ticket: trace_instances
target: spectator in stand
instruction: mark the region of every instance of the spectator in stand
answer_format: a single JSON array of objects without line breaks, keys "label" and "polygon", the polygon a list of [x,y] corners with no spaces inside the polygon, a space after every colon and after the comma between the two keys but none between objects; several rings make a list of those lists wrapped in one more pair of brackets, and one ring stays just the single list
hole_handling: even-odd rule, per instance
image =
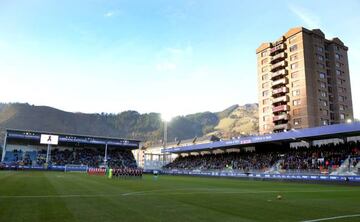
[{"label": "spectator in stand", "polygon": [[[60,150],[56,149],[52,151],[51,156],[51,161],[52,165],[64,165],[69,164],[86,165],[90,167],[97,167],[104,162],[104,149],[89,149],[85,148],[83,149],[74,149],[73,151],[69,150]],[[132,153],[130,150],[114,149],[110,149],[108,152],[108,158],[107,162],[110,168],[137,168],[136,162]]]},{"label": "spectator in stand", "polygon": [[179,157],[164,167],[167,169],[183,169],[192,170],[196,169],[203,170],[220,170],[230,168],[245,171],[251,170],[264,171],[269,169],[277,163],[280,163],[281,168],[285,170],[318,170],[321,168],[329,169],[339,167],[349,156],[357,160],[352,163],[356,165],[360,156],[359,150],[357,148],[360,143],[350,142],[346,144],[329,144],[307,148],[307,147],[292,148],[287,150],[265,149],[249,152],[237,152],[216,154],[194,155]]}]

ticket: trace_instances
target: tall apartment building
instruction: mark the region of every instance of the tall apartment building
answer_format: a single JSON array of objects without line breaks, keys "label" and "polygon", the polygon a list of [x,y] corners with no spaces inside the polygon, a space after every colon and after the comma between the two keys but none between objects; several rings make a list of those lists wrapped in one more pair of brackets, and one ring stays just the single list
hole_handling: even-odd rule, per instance
[{"label": "tall apartment building", "polygon": [[324,34],[320,29],[310,30],[300,27],[291,29],[275,42],[261,44],[256,51],[257,55],[259,103],[259,128],[260,134],[283,131],[291,129],[314,127],[324,125],[341,123],[353,118],[353,113],[350,82],[347,51],[348,49],[339,38],[334,38],[330,40],[326,39]]}]

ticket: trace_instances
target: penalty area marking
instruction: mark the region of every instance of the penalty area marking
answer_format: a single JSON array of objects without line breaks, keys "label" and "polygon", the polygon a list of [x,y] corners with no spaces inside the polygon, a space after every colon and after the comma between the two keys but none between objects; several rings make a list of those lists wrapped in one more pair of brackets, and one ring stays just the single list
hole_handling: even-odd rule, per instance
[{"label": "penalty area marking", "polygon": [[339,216],[324,218],[322,218],[310,220],[300,221],[303,222],[313,222],[326,221],[339,219],[350,218],[356,217],[360,217],[360,214],[354,214],[352,215],[347,215]]}]

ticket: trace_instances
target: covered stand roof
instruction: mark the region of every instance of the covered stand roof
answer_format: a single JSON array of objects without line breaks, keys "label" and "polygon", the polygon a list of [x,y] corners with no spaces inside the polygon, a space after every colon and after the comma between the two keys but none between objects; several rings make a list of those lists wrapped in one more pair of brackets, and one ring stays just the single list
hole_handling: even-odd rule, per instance
[{"label": "covered stand roof", "polygon": [[97,146],[101,145],[105,146],[106,145],[114,147],[119,147],[135,149],[139,147],[140,140],[132,140],[119,138],[94,136],[84,135],[69,134],[49,132],[33,131],[26,130],[6,129],[6,141],[26,141],[35,143],[40,144],[40,139],[42,134],[56,135],[59,136],[59,145],[66,144],[73,144],[90,145]]},{"label": "covered stand roof", "polygon": [[360,122],[348,124],[340,124],[324,126],[312,128],[303,129],[295,130],[296,129],[285,132],[269,134],[258,136],[254,136],[242,137],[238,139],[219,141],[201,144],[195,144],[186,146],[178,147],[174,147],[163,149],[163,152],[178,153],[183,153],[209,150],[229,148],[239,147],[254,146],[258,144],[273,143],[283,143],[298,142],[304,140],[318,140],[334,138],[340,138],[347,137],[356,136],[360,135]]}]

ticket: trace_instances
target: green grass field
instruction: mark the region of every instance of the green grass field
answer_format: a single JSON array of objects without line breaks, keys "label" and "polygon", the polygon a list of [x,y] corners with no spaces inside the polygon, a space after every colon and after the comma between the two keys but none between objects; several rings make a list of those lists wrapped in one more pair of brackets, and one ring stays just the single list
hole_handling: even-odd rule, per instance
[{"label": "green grass field", "polygon": [[[360,186],[300,184],[300,183],[241,180],[237,179],[166,176],[162,175],[156,180],[151,176],[146,176],[142,179],[109,179],[99,176],[89,176],[79,173],[45,172],[26,172],[0,171],[0,222],[19,221],[62,221],[84,221],[88,222],[97,221],[103,222],[108,221],[304,221],[314,219],[360,214]],[[354,217],[340,218],[331,221],[360,221],[359,215]],[[282,199],[278,200],[277,195],[282,195]]]}]

